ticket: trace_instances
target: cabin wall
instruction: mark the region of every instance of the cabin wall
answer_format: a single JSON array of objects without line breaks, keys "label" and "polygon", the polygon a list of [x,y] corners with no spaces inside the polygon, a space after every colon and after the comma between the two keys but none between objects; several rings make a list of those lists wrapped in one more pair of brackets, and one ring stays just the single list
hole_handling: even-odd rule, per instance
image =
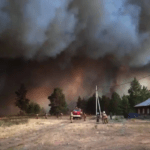
[{"label": "cabin wall", "polygon": [[136,107],[136,113],[138,113],[140,115],[150,115],[150,106],[146,106],[144,107]]}]

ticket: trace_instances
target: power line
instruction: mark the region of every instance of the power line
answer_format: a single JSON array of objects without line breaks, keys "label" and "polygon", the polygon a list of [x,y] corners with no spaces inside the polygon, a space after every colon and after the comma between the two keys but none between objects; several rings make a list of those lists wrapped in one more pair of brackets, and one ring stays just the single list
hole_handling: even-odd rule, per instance
[{"label": "power line", "polygon": [[[120,86],[131,83],[132,81],[124,83],[123,83],[119,85],[107,86],[100,86],[103,87],[111,87]],[[145,78],[150,77],[150,75],[143,77],[138,80],[137,81],[141,80]]]}]

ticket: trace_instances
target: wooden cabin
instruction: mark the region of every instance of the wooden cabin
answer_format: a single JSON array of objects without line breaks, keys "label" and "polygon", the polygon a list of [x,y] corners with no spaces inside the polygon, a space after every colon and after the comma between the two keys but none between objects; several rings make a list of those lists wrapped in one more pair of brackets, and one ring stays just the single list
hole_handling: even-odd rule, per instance
[{"label": "wooden cabin", "polygon": [[136,110],[136,112],[140,115],[150,115],[150,97],[149,99],[145,101],[134,106]]}]

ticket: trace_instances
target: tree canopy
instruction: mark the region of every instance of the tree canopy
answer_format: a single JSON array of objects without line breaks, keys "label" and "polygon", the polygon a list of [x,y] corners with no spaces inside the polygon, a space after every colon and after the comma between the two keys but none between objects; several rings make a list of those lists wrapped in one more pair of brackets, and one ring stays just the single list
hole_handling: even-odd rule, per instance
[{"label": "tree canopy", "polygon": [[134,78],[134,79],[131,83],[130,89],[128,91],[129,95],[128,100],[129,98],[130,110],[134,112],[135,112],[134,106],[137,104],[142,102],[148,99],[149,97],[150,99],[150,91],[146,88],[148,87],[143,86],[143,89],[142,87],[136,78]]},{"label": "tree canopy", "polygon": [[120,113],[120,111],[121,99],[118,93],[114,92],[113,91],[112,95],[109,106],[110,113],[111,111],[114,115],[115,114],[119,115]]},{"label": "tree canopy", "polygon": [[135,77],[134,79],[131,83],[130,89],[128,91],[129,95],[129,99],[130,107],[134,109],[134,107],[136,104],[141,102],[140,98],[141,94],[141,86],[137,79]]},{"label": "tree canopy", "polygon": [[27,113],[30,114],[39,114],[40,113],[42,108],[41,108],[39,104],[34,102],[30,102],[27,109]]},{"label": "tree canopy", "polygon": [[82,102],[82,100],[80,96],[79,95],[77,102],[77,107],[80,108],[81,108]]},{"label": "tree canopy", "polygon": [[77,102],[77,107],[82,109],[83,112],[88,112],[86,111],[87,101],[83,98],[82,100],[80,96],[79,95]]},{"label": "tree canopy", "polygon": [[91,114],[95,114],[96,110],[96,98],[94,93],[93,96],[90,97],[87,102],[87,106],[86,109],[87,113]]},{"label": "tree canopy", "polygon": [[63,113],[67,113],[68,110],[66,101],[65,100],[65,95],[63,93],[61,88],[55,88],[53,92],[49,97],[48,95],[48,98],[50,102],[49,106],[51,106],[50,113],[55,115],[61,112]]},{"label": "tree canopy", "polygon": [[105,111],[108,115],[109,111],[109,107],[110,101],[111,99],[108,97],[104,95],[103,94],[102,98],[100,98],[101,111]]},{"label": "tree canopy", "polygon": [[23,84],[22,83],[19,90],[15,92],[16,96],[16,98],[15,105],[23,111],[23,112],[27,112],[27,110],[29,103],[30,100],[26,98],[27,91],[25,85]]},{"label": "tree canopy", "polygon": [[129,96],[125,95],[122,97],[121,106],[122,115],[126,118],[128,117],[128,113],[130,112],[130,108],[129,99],[128,100]]}]

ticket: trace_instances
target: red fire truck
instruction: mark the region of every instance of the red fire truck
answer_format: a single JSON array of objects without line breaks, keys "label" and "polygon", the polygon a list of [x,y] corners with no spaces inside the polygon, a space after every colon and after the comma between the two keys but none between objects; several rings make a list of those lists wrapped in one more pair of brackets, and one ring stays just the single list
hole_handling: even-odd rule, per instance
[{"label": "red fire truck", "polygon": [[76,107],[73,111],[73,119],[77,118],[82,119],[82,115],[83,113],[81,109]]}]

